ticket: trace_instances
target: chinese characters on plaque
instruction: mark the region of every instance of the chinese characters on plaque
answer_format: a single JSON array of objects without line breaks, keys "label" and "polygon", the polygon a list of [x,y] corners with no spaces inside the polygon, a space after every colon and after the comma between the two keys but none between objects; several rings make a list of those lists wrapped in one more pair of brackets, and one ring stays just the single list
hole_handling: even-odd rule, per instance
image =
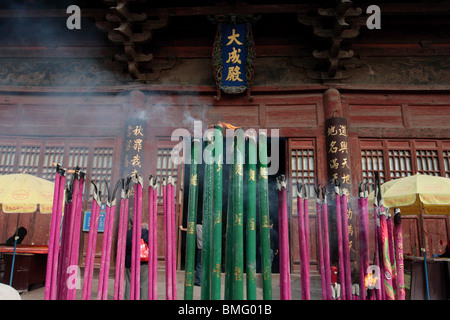
[{"label": "chinese characters on plaque", "polygon": [[327,170],[330,184],[335,186],[335,183],[339,183],[341,189],[345,189],[347,198],[347,212],[349,236],[349,241],[351,256],[356,252],[353,245],[355,236],[354,234],[355,228],[354,223],[355,219],[353,213],[352,201],[353,201],[351,181],[350,155],[348,139],[347,122],[345,118],[331,118],[326,120],[326,136],[327,158]]},{"label": "chinese characters on plaque", "polygon": [[214,43],[213,61],[216,80],[218,91],[223,91],[227,93],[241,93],[250,88],[251,79],[253,72],[254,48],[253,39],[251,33],[251,27],[250,23],[219,23],[215,44]]},{"label": "chinese characters on plaque", "polygon": [[145,130],[145,121],[140,119],[132,118],[128,120],[126,127],[126,131],[124,143],[123,174],[124,176],[128,176],[136,174],[142,175],[143,160],[144,154]]}]

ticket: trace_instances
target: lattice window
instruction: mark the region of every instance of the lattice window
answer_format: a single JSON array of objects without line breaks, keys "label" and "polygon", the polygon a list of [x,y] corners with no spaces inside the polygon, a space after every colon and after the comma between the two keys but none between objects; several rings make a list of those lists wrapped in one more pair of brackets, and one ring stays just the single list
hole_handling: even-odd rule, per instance
[{"label": "lattice window", "polygon": [[374,188],[375,176],[375,172],[378,172],[380,177],[380,183],[385,183],[384,163],[383,150],[372,150],[368,149],[366,150],[361,150],[361,154],[362,170],[363,181],[369,183],[369,189],[371,192]]},{"label": "lattice window", "polygon": [[390,178],[393,179],[409,176],[413,174],[413,171],[411,163],[411,154],[410,150],[389,150],[389,164]]},{"label": "lattice window", "polygon": [[307,189],[309,197],[315,197],[315,193],[314,189],[315,183],[315,165],[314,167],[315,160],[314,153],[314,149],[308,148],[304,148],[300,149],[291,149],[290,153],[291,159],[292,194],[295,199],[297,196],[297,182],[299,182],[307,185]]},{"label": "lattice window", "polygon": [[[72,169],[78,166],[82,170],[87,173],[89,150],[89,148],[84,146],[71,146],[69,149],[69,158],[66,167]],[[88,177],[85,186],[85,193],[89,191],[89,199],[93,199],[93,187]]]},{"label": "lattice window", "polygon": [[110,187],[111,183],[112,176],[113,158],[113,147],[95,147],[94,150],[92,166],[91,173],[91,179],[95,182],[97,186],[101,191],[103,195],[106,195],[106,187],[104,183],[105,179]]},{"label": "lattice window", "polygon": [[431,175],[438,176],[440,175],[438,152],[437,150],[416,150],[417,167],[417,171],[418,173]]},{"label": "lattice window", "polygon": [[2,145],[4,146],[0,146],[0,173],[1,175],[5,174],[9,174],[13,173],[15,160],[16,156],[16,146],[14,145]]},{"label": "lattice window", "polygon": [[43,164],[41,177],[45,179],[52,180],[53,182],[55,175],[55,164],[58,163],[63,163],[64,151],[64,147],[60,146],[46,146],[45,149],[44,160]]},{"label": "lattice window", "polygon": [[[362,173],[363,178],[371,183],[370,179],[375,171],[379,171],[382,182],[409,176],[417,173],[438,176],[450,177],[450,141],[446,140],[419,140],[407,139],[401,140],[397,139],[393,140],[384,140],[368,139],[360,141],[361,149]],[[388,159],[383,158],[388,153]],[[370,170],[373,171],[371,176]]]},{"label": "lattice window", "polygon": [[174,164],[171,158],[172,147],[159,147],[157,154],[157,161],[156,172],[158,183],[158,201],[162,204],[162,191],[161,182],[163,178],[172,177],[175,184],[175,190],[177,190],[178,174],[178,165]]},{"label": "lattice window", "polygon": [[77,166],[81,168],[81,169],[85,171],[87,170],[88,162],[89,148],[87,147],[70,147],[69,160],[68,164],[68,168],[73,168]]},{"label": "lattice window", "polygon": [[40,158],[40,154],[41,146],[33,146],[29,145],[27,146],[22,146],[20,153],[18,167],[18,172],[26,173],[33,175],[38,175],[39,162]]},{"label": "lattice window", "polygon": [[450,150],[444,150],[443,153],[443,158],[445,174],[445,177],[450,178]]}]

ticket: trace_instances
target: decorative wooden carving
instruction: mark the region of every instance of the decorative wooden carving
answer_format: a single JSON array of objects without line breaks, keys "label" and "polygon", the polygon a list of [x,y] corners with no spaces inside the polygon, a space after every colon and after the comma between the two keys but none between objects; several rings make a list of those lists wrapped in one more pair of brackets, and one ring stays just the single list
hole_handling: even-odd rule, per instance
[{"label": "decorative wooden carving", "polygon": [[303,24],[308,26],[312,26],[314,34],[320,38],[325,39],[329,41],[329,45],[327,50],[314,50],[313,53],[314,58],[327,62],[326,73],[323,69],[311,75],[313,78],[323,80],[334,79],[341,80],[349,77],[342,68],[344,59],[351,59],[355,53],[351,50],[342,50],[341,47],[342,40],[356,38],[359,34],[360,25],[365,25],[365,20],[360,18],[362,12],[361,8],[353,9],[351,0],[337,0],[335,8],[318,9],[318,16],[313,17],[309,17],[302,14],[298,14],[298,21]]},{"label": "decorative wooden carving", "polygon": [[123,54],[115,54],[115,60],[119,63],[126,65],[126,70],[132,79],[147,81],[153,80],[158,77],[159,73],[152,70],[150,63],[153,59],[153,55],[145,50],[144,44],[150,42],[155,29],[159,29],[166,26],[168,21],[168,16],[161,16],[156,19],[152,19],[146,12],[135,13],[130,10],[130,3],[133,3],[133,8],[137,5],[145,3],[145,0],[104,0],[105,3],[111,5],[110,11],[106,16],[106,21],[97,22],[96,25],[100,30],[108,32],[108,39],[115,44],[123,46]]}]

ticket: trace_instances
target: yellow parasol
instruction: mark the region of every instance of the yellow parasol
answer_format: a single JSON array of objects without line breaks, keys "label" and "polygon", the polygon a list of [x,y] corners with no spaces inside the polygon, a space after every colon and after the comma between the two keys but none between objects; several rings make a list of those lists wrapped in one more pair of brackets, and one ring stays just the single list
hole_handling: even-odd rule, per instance
[{"label": "yellow parasol", "polygon": [[18,236],[18,231],[19,217],[21,213],[33,213],[37,211],[38,204],[41,213],[51,213],[53,205],[54,183],[38,177],[23,173],[18,174],[2,175],[0,177],[0,204],[2,207],[2,211],[6,213],[17,213],[17,222],[14,245],[13,257],[10,276],[10,281],[9,285],[12,286],[15,259]]},{"label": "yellow parasol", "polygon": [[[401,215],[420,215],[422,207],[425,214],[438,215],[450,215],[450,179],[442,177],[418,174],[408,177],[392,180],[381,185],[381,192],[385,207],[394,208],[401,208]],[[369,201],[373,203],[373,191],[369,196]]]},{"label": "yellow parasol", "polygon": [[[421,250],[423,254],[426,292],[427,300],[430,300],[426,256],[426,241],[423,218],[423,214],[433,214],[438,215],[443,214],[447,215],[450,214],[450,179],[442,177],[418,174],[408,177],[392,180],[381,185],[381,192],[384,206],[391,208],[400,208],[402,215],[420,215],[422,238],[422,246]],[[373,202],[374,192],[369,195],[369,201]]]},{"label": "yellow parasol", "polygon": [[23,173],[18,174],[2,175],[0,177],[0,204],[2,207],[2,211],[6,213],[31,213],[36,212],[38,204],[41,213],[51,213],[53,204],[54,183],[44,179],[31,175]]}]

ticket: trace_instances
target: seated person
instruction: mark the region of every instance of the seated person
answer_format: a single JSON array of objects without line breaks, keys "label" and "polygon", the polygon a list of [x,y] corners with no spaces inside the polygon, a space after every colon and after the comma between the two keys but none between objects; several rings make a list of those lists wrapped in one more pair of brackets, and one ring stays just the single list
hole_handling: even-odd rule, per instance
[{"label": "seated person", "polygon": [[10,237],[6,242],[6,246],[14,246],[15,238],[16,233],[17,233],[18,237],[17,244],[21,244],[21,243],[27,234],[27,232],[26,228],[22,227],[18,228],[15,234]]}]

